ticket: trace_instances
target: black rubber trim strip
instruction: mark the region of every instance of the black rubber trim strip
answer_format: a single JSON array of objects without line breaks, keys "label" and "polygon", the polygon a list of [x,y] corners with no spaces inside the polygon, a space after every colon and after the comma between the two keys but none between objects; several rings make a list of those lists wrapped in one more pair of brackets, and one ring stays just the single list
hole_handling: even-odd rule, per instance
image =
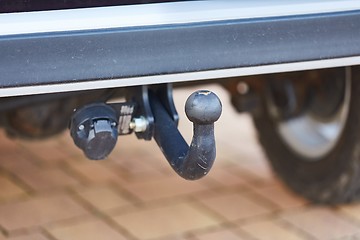
[{"label": "black rubber trim strip", "polygon": [[272,18],[231,21],[224,21],[182,25],[158,26],[71,32],[31,34],[0,37],[0,87],[11,87],[66,83],[90,80],[95,81],[101,81],[107,79],[123,78],[224,69],[327,59],[355,56],[360,56],[360,10],[347,12]]}]

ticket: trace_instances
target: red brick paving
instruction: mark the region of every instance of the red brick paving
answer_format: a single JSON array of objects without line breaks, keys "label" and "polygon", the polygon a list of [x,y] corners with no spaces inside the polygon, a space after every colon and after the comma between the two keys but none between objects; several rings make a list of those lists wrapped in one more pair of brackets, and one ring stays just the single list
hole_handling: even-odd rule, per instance
[{"label": "red brick paving", "polygon": [[[160,240],[172,239],[191,240],[203,240],[224,239],[228,240],[307,239],[357,239],[360,235],[360,208],[358,204],[333,208],[311,206],[307,201],[291,193],[274,177],[256,140],[254,129],[248,115],[239,116],[231,109],[227,96],[221,88],[213,86],[207,86],[222,96],[224,112],[216,127],[218,143],[218,157],[213,169],[206,179],[194,182],[187,182],[177,177],[163,158],[156,144],[137,140],[133,135],[120,138],[116,149],[107,161],[93,162],[85,160],[81,152],[73,146],[67,132],[48,141],[34,142],[7,139],[2,132],[0,136],[0,240],[120,240],[124,239],[137,240],[145,239]],[[174,94],[181,118],[180,127],[187,139],[191,137],[192,126],[183,115],[183,104],[192,90],[177,90]]]}]

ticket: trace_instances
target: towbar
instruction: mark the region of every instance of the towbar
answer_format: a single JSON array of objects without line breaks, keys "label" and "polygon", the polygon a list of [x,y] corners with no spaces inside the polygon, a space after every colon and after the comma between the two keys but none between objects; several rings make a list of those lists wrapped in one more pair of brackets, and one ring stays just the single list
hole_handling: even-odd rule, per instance
[{"label": "towbar", "polygon": [[218,120],[222,111],[222,106],[218,97],[213,93],[209,91],[197,91],[188,98],[185,105],[185,112],[190,121],[193,122],[193,136],[190,148],[177,128],[176,124],[170,116],[163,105],[155,95],[150,95],[150,103],[154,118],[154,138],[166,158],[174,170],[182,177],[189,180],[196,180],[206,175],[210,170],[214,162],[216,156],[216,152],[214,132],[214,122]]},{"label": "towbar", "polygon": [[100,160],[106,158],[111,152],[115,146],[118,135],[125,135],[135,133],[138,139],[143,139],[148,141],[154,138],[167,160],[175,171],[182,177],[188,180],[194,180],[199,179],[207,174],[210,170],[215,160],[216,152],[214,130],[214,122],[218,120],[222,111],[222,105],[219,98],[212,92],[205,90],[198,91],[190,95],[185,104],[185,112],[188,118],[193,124],[193,138],[189,147],[177,127],[179,118],[174,105],[172,93],[172,88],[170,84],[164,84],[155,86],[141,86],[128,89],[127,101],[123,103],[95,103],[84,106],[80,109],[76,109],[71,120],[70,131],[75,144],[82,149],[85,154],[89,159],[96,160]]}]

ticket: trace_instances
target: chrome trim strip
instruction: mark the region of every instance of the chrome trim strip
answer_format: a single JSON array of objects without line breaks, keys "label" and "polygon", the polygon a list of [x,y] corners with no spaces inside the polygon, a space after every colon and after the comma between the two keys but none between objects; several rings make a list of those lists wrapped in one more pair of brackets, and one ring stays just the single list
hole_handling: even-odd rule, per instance
[{"label": "chrome trim strip", "polygon": [[67,92],[83,90],[98,89],[121,87],[140,85],[146,85],[173,82],[186,82],[200,80],[205,80],[223,78],[264,74],[295,71],[326,68],[356,65],[360,65],[360,56],[355,57],[350,57],[333,59],[302,62],[269,65],[250,67],[208,71],[174,74],[140,77],[119,79],[103,80],[89,81],[46,85],[32,86],[18,87],[0,88],[0,97],[18,96],[25,95],[31,95],[48,93]]},{"label": "chrome trim strip", "polygon": [[290,1],[278,0],[271,1],[265,0],[244,0],[240,1],[226,0],[209,0],[207,1],[194,1],[167,3],[135,5],[125,6],[92,8],[33,12],[0,14],[0,36],[23,34],[42,33],[105,29],[114,28],[137,27],[208,22],[228,20],[235,20],[274,17],[327,13],[360,10],[360,1],[354,0],[294,0]]}]

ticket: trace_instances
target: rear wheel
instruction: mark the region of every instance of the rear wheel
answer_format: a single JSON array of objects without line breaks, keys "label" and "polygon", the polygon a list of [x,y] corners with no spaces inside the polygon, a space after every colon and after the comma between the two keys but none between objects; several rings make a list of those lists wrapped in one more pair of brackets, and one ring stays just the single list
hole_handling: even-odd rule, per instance
[{"label": "rear wheel", "polygon": [[[352,201],[360,198],[360,113],[359,109],[360,95],[360,81],[356,80],[360,72],[357,68],[327,70],[310,72],[280,75],[291,80],[285,81],[269,75],[268,86],[262,95],[262,100],[263,111],[253,117],[260,141],[274,170],[284,181],[294,191],[315,202],[332,204]],[[305,78],[315,78],[313,76],[326,79],[317,79],[310,84],[303,84]]]},{"label": "rear wheel", "polygon": [[0,123],[1,127],[5,128],[8,135],[15,138],[32,139],[41,139],[50,137],[61,132],[67,128],[71,117],[75,109],[85,104],[96,101],[105,101],[114,95],[114,91],[105,89],[106,90],[96,90],[80,92],[58,94],[40,95],[29,96],[9,98],[4,98],[0,99]]}]

